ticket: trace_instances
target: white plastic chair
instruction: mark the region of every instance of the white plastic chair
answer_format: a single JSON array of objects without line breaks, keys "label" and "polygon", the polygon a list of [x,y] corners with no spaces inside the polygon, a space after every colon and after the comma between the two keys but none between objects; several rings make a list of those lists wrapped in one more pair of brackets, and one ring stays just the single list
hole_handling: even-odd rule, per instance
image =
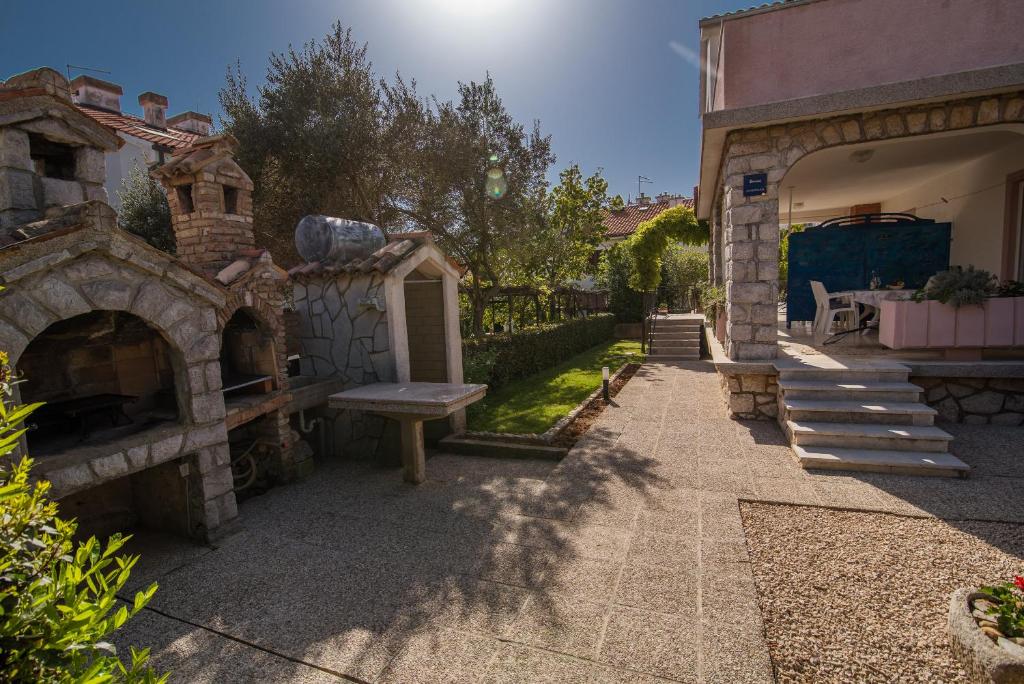
[{"label": "white plastic chair", "polygon": [[837,318],[841,320],[846,329],[853,329],[855,323],[859,317],[857,304],[853,301],[853,292],[841,292],[829,293],[821,281],[811,281],[810,283],[816,304],[816,311],[814,325],[815,334],[828,335]]}]

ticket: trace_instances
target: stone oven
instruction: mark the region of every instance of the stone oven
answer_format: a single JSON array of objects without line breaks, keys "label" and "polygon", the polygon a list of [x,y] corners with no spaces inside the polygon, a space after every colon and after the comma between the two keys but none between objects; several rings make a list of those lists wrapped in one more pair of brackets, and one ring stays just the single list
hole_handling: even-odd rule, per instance
[{"label": "stone oven", "polygon": [[23,381],[17,385],[18,401],[45,401],[21,447],[36,458],[35,475],[50,480],[64,516],[79,518],[85,532],[108,533],[138,524],[202,539],[221,537],[237,515],[236,492],[260,477],[270,482],[296,477],[311,461],[296,462],[295,438],[288,426],[283,311],[288,276],[253,241],[250,180],[233,161],[233,140],[223,135],[204,139],[176,154],[154,172],[169,191],[178,256],[168,255],[119,228],[103,188],[105,151],[118,149],[118,137],[72,105],[65,78],[52,69],[38,69],[0,83],[0,316],[0,342]]},{"label": "stone oven", "polygon": [[[296,239],[299,254],[308,262],[289,271],[294,283],[294,305],[299,321],[297,333],[301,379],[336,380],[332,392],[380,382],[462,382],[463,376],[457,288],[460,271],[433,242],[428,233],[398,233],[386,240],[375,226],[325,217],[306,217],[300,224]],[[341,411],[320,407],[315,412],[329,427],[334,453],[357,458],[371,458],[394,463],[399,451],[397,426],[381,417],[356,411]],[[446,420],[427,423],[428,440],[465,430],[465,411],[459,411]],[[365,233],[362,239],[353,238],[353,231]]]}]

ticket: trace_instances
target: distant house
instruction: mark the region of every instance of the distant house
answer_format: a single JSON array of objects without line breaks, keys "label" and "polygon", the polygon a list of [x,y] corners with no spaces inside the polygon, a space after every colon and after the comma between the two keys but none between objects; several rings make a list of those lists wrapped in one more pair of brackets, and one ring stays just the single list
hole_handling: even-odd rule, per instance
[{"label": "distant house", "polygon": [[603,223],[605,230],[605,242],[601,244],[601,249],[606,249],[617,242],[625,239],[635,232],[640,223],[649,220],[669,208],[681,205],[693,208],[693,199],[667,193],[663,193],[656,196],[653,202],[649,196],[641,194],[636,202],[625,205],[622,209],[615,211],[610,210],[606,211]]},{"label": "distant house", "polygon": [[72,98],[80,111],[99,123],[113,129],[124,142],[120,149],[105,153],[106,173],[105,185],[110,205],[117,209],[121,208],[118,193],[124,180],[135,166],[145,169],[152,164],[163,161],[164,156],[176,150],[188,147],[202,137],[210,135],[213,121],[210,116],[190,111],[167,118],[168,98],[153,92],[145,92],[137,98],[143,113],[142,118],[122,111],[120,100],[124,90],[119,85],[88,76],[82,75],[71,81]]}]

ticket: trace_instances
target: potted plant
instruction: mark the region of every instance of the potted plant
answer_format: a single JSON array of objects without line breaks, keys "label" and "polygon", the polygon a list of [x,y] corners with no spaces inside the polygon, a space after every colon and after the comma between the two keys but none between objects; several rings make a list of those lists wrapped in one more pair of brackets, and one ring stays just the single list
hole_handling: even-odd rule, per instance
[{"label": "potted plant", "polygon": [[959,589],[952,595],[948,617],[948,627],[951,647],[972,681],[999,684],[1019,684],[1024,682],[1024,577],[1016,576],[1013,581],[972,589]]},{"label": "potted plant", "polygon": [[948,356],[979,358],[981,349],[987,347],[1007,347],[1024,345],[1024,285],[1009,281],[1000,286],[991,273],[969,266],[967,268],[955,267],[932,276],[926,285],[909,300],[881,302],[879,341],[892,349],[915,348],[943,348]]},{"label": "potted plant", "polygon": [[705,285],[701,292],[701,307],[709,323],[714,326],[715,337],[719,342],[724,344],[726,328],[725,295],[725,287],[713,285]]},{"label": "potted plant", "polygon": [[668,313],[668,304],[663,302],[658,304],[658,313],[663,315]]}]

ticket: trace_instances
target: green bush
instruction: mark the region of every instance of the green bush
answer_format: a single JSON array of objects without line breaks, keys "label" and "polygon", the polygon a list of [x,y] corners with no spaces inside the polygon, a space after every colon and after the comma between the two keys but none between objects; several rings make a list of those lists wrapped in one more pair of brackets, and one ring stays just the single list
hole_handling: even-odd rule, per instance
[{"label": "green bush", "polygon": [[599,314],[555,324],[547,324],[522,330],[512,335],[495,335],[464,340],[463,347],[464,374],[467,382],[481,382],[496,388],[546,369],[613,337],[616,318],[610,314]]},{"label": "green bush", "polygon": [[980,305],[987,298],[996,294],[998,290],[998,282],[995,276],[983,269],[977,269],[972,264],[965,267],[955,266],[946,271],[938,272],[930,278],[922,289],[917,291],[914,296],[916,301],[933,300],[958,308],[967,305]]},{"label": "green bush", "polygon": [[615,315],[617,320],[622,323],[640,322],[644,316],[644,311],[642,294],[630,287],[629,281],[635,267],[632,253],[623,243],[619,243],[602,252],[596,281],[599,286],[608,291],[608,310]]},{"label": "green bush", "polygon": [[[0,469],[0,673],[4,682],[74,682],[78,683],[125,682],[156,683],[166,681],[148,666],[148,650],[132,651],[130,664],[124,664],[106,638],[146,605],[157,588],[155,583],[135,596],[131,605],[118,605],[117,594],[124,588],[137,557],[115,556],[127,539],[116,535],[104,546],[94,537],[76,546],[72,540],[77,524],[57,518],[57,503],[46,497],[50,484],[45,481],[29,484],[30,460],[26,458],[16,465]],[[0,355],[0,458],[10,456],[24,430],[20,426],[38,405],[16,406],[10,403],[12,381],[6,355]]]}]

